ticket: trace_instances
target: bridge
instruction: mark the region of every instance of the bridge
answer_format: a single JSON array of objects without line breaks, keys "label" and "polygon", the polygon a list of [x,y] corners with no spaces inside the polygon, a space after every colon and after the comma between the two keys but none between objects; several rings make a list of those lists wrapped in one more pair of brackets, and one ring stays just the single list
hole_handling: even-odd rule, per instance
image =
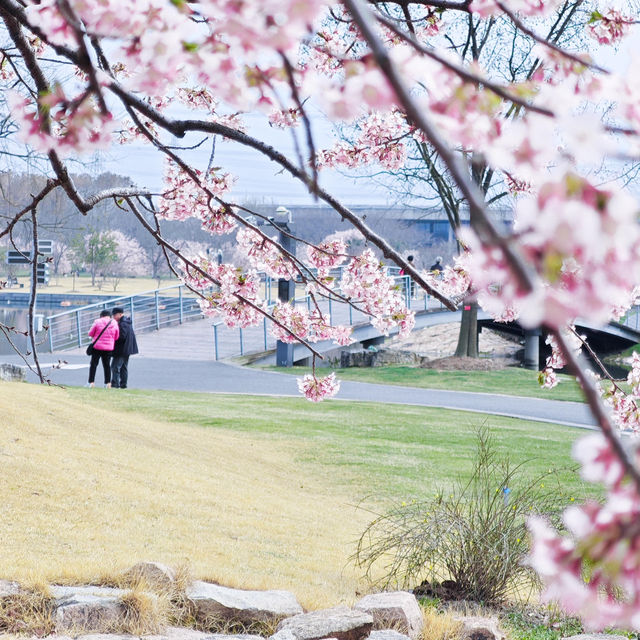
[{"label": "bridge", "polygon": [[[197,297],[181,284],[138,294],[109,299],[49,316],[45,321],[48,328],[47,341],[51,352],[57,352],[83,349],[90,341],[88,330],[101,310],[121,306],[132,318],[137,335],[146,334],[169,328],[182,326],[180,337],[169,347],[175,351],[185,349],[200,359],[205,352],[208,358],[223,360],[241,356],[261,364],[275,364],[275,339],[269,331],[269,322],[265,319],[258,326],[245,329],[229,329],[222,321],[204,317],[201,313]],[[620,323],[611,323],[605,327],[596,327],[583,322],[577,325],[581,333],[587,333],[597,352],[619,351],[640,341],[640,307],[634,307]],[[384,338],[380,331],[371,325],[369,317],[346,304],[324,299],[321,303],[322,312],[330,314],[332,324],[346,324],[353,327],[353,339],[365,347],[382,342]],[[444,309],[440,303],[420,290],[417,297],[410,297],[409,280],[408,276],[396,276],[397,283],[404,293],[406,305],[416,312],[416,329],[459,320],[461,312],[451,312]],[[478,315],[479,326],[519,335],[525,339],[525,352],[537,365],[542,345],[539,336],[525,331],[515,323],[497,323],[480,311]],[[277,296],[277,282],[265,276],[262,280],[266,302],[273,305]],[[318,352],[325,354],[337,353],[342,349],[329,340],[313,344]],[[309,352],[304,345],[293,345],[293,362],[303,364],[309,357]],[[311,307],[311,300],[303,295],[296,297],[296,304]]]}]

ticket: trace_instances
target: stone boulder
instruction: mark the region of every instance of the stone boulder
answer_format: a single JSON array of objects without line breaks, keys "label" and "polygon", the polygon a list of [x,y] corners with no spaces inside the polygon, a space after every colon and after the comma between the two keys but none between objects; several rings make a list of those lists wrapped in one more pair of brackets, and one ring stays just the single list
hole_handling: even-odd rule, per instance
[{"label": "stone boulder", "polygon": [[141,582],[147,585],[151,588],[169,592],[173,587],[175,583],[176,576],[175,572],[172,568],[160,563],[150,562],[140,562],[124,572],[122,576],[126,583],[132,585]]},{"label": "stone boulder", "polygon": [[206,582],[196,581],[186,590],[186,597],[192,603],[196,619],[206,625],[213,622],[239,624],[246,626],[263,623],[269,623],[302,613],[303,609],[291,592],[274,590],[270,591],[255,591],[234,589]]},{"label": "stone boulder", "polygon": [[332,638],[339,640],[363,640],[369,636],[373,626],[373,617],[364,611],[354,610],[343,606],[299,615],[284,620],[279,623],[276,634],[272,636],[272,640],[318,640]]},{"label": "stone boulder", "polygon": [[411,593],[403,591],[370,594],[358,601],[354,608],[372,614],[375,629],[393,629],[407,635],[413,640],[417,640],[422,633],[423,625],[423,618],[420,606],[415,596]]},{"label": "stone boulder", "polygon": [[56,631],[66,633],[94,632],[99,633],[108,633],[118,628],[122,623],[126,611],[121,599],[127,592],[125,590],[102,587],[86,586],[75,587],[53,586],[50,590],[56,602],[56,608],[54,614],[54,622]]},{"label": "stone boulder", "polygon": [[25,368],[17,365],[9,364],[0,364],[0,381],[13,382],[21,382],[26,380]]},{"label": "stone boulder", "polygon": [[497,619],[492,617],[468,616],[461,616],[454,618],[461,623],[462,627],[459,633],[460,640],[507,640],[506,634],[501,630]]}]

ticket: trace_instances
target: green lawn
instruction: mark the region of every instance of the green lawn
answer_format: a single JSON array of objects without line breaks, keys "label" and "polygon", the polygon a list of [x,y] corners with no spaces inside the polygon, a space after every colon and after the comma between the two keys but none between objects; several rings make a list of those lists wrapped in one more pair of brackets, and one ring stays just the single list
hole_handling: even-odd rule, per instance
[{"label": "green lawn", "polygon": [[[436,389],[441,389],[511,395],[583,402],[584,400],[581,390],[573,378],[567,375],[559,375],[561,383],[552,390],[541,388],[537,381],[538,373],[534,371],[512,367],[495,371],[439,371],[406,366],[389,366],[372,368],[318,369],[318,375],[327,375],[323,372],[334,371],[338,378],[355,381]],[[269,370],[298,375],[303,375],[311,370],[303,367],[284,368],[280,367],[265,367]]]},{"label": "green lawn", "polygon": [[433,492],[437,486],[448,486],[457,476],[468,476],[475,445],[475,431],[482,425],[487,426],[495,437],[499,451],[509,455],[514,462],[529,460],[529,475],[537,475],[553,468],[559,468],[558,482],[578,499],[583,495],[584,489],[570,457],[571,445],[584,431],[543,423],[430,408],[341,401],[330,401],[315,405],[303,399],[130,390],[125,393],[104,393],[74,387],[68,391],[80,399],[90,412],[92,406],[106,407],[173,422],[178,430],[182,424],[254,434],[266,434],[274,440],[302,445],[299,462],[307,468],[351,488],[355,499],[388,498],[417,498]]}]

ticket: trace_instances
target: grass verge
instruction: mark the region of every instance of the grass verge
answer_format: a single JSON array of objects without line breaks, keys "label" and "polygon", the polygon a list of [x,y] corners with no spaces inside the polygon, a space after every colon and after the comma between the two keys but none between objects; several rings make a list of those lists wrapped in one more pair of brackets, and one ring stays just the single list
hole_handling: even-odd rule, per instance
[{"label": "grass verge", "polygon": [[[541,388],[537,380],[538,372],[512,367],[506,369],[493,371],[442,371],[406,366],[387,366],[371,368],[330,368],[318,370],[318,375],[326,375],[332,371],[341,379],[372,383],[422,388],[439,389],[531,397],[554,400],[584,402],[583,394],[573,377],[562,374],[558,376],[561,382],[558,386],[550,390]],[[301,376],[311,372],[310,368],[300,367],[286,368],[285,367],[260,367],[267,370]]]},{"label": "grass verge", "polygon": [[[386,500],[422,496],[470,471],[477,425],[484,422],[495,434],[498,448],[513,453],[514,462],[532,458],[531,473],[570,464],[569,449],[580,432],[562,427],[434,409],[336,401],[317,406],[302,400],[170,392],[130,391],[118,394],[96,389],[62,389],[3,383],[0,387],[0,408],[4,424],[0,437],[3,471],[0,482],[0,577],[23,579],[36,575],[43,580],[102,581],[141,560],[155,560],[174,566],[189,565],[193,576],[239,587],[292,589],[305,607],[316,608],[352,601],[362,585],[355,569],[346,563],[358,536],[373,517],[364,509],[355,507],[361,502],[374,510]],[[579,497],[584,490],[573,472],[564,471],[561,481]]]}]

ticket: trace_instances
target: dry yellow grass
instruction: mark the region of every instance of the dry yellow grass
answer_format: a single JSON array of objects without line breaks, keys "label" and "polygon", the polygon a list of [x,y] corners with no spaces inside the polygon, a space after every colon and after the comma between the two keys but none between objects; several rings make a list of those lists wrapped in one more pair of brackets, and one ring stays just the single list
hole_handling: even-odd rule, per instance
[{"label": "dry yellow grass", "polygon": [[63,389],[0,382],[0,577],[14,579],[88,581],[115,574],[140,560],[156,560],[173,566],[188,565],[193,576],[243,588],[280,588],[293,590],[305,607],[315,608],[353,601],[358,587],[355,571],[345,563],[369,516],[353,506],[350,496],[326,479],[317,477],[313,468],[297,461],[304,452],[290,441],[264,436],[169,424],[105,409],[85,408]]},{"label": "dry yellow grass", "polygon": [[448,612],[439,612],[430,607],[422,608],[424,621],[421,640],[459,640],[461,635],[462,623],[456,620],[452,614]]}]

